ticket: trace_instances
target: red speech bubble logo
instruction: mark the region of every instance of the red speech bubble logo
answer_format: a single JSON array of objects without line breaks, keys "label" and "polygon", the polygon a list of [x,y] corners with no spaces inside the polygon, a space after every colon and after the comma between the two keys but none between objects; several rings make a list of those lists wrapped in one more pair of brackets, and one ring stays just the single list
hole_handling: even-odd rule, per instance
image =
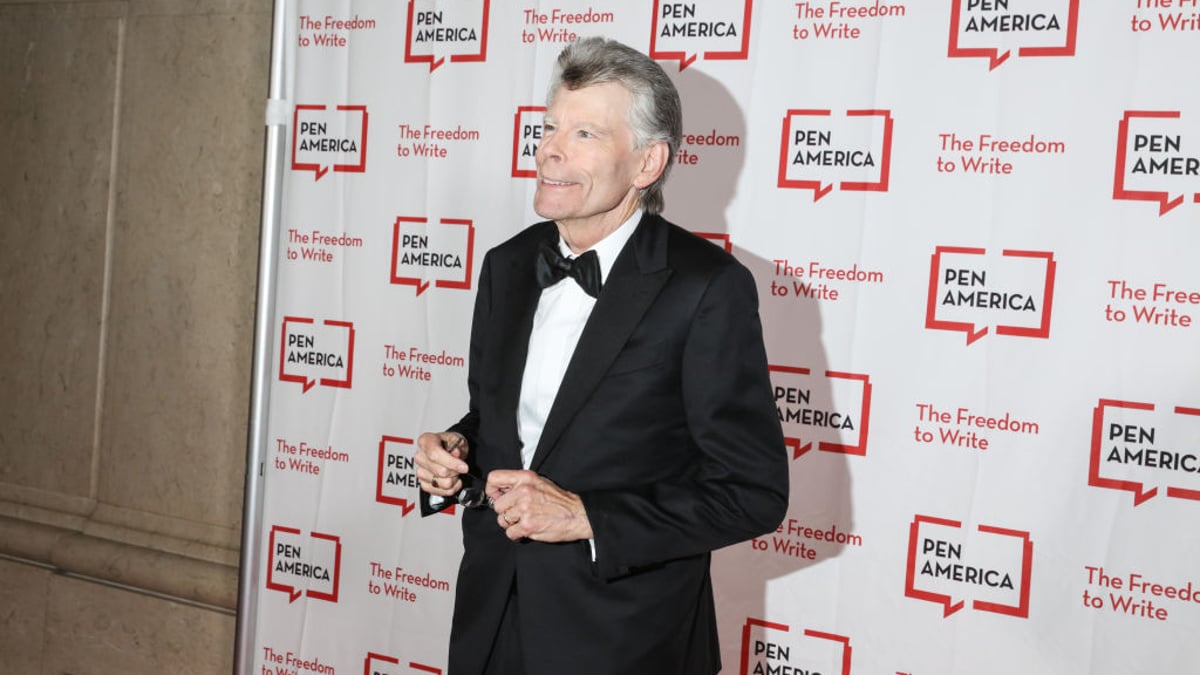
[{"label": "red speech bubble logo", "polygon": [[545,106],[519,106],[514,116],[513,146],[511,175],[515,178],[536,178],[537,172],[535,153],[541,141]]},{"label": "red speech bubble logo", "polygon": [[325,105],[296,105],[294,112],[292,142],[292,169],[298,171],[311,170],[315,173],[314,181],[319,180],[329,171],[362,173],[366,170],[368,117],[366,106],[358,105],[338,105],[334,111],[329,111]]},{"label": "red speech bubble logo", "polygon": [[792,632],[789,625],[748,617],[742,629],[740,675],[749,675],[753,673],[822,673],[850,675],[852,650],[849,637],[808,629]]},{"label": "red speech bubble logo", "polygon": [[843,117],[834,117],[830,109],[789,109],[783,118],[777,184],[781,188],[814,190],[814,202],[829,194],[836,184],[842,191],[888,191],[893,125],[890,110],[872,109],[848,109]]},{"label": "red speech bubble logo", "polygon": [[719,233],[695,232],[696,235],[708,240],[724,249],[728,253],[733,254],[733,247],[729,233]]},{"label": "red speech bubble logo", "polygon": [[[1057,12],[1053,7],[1047,9],[1045,0],[1007,0],[1003,2],[976,2],[969,0],[965,13],[962,6],[963,0],[952,0],[948,55],[951,58],[988,58],[989,70],[993,70],[1009,59],[1013,46],[1020,57],[1059,56],[1073,56],[1075,52],[1079,6],[1079,0],[1058,0]],[[1053,38],[1054,44],[1047,44],[1047,38]]]},{"label": "red speech bubble logo", "polygon": [[405,47],[405,63],[429,63],[430,73],[444,64],[447,58],[453,63],[486,61],[490,7],[490,0],[454,3],[409,0],[406,19],[407,35]]},{"label": "red speech bubble logo", "polygon": [[280,381],[301,383],[305,394],[318,383],[324,386],[350,389],[352,384],[355,331],[353,323],[344,321],[326,320],[318,326],[312,318],[288,316],[284,318],[281,333],[280,366]]},{"label": "red speech bubble logo", "polygon": [[1159,412],[1153,403],[1101,399],[1093,411],[1093,421],[1088,484],[1097,487],[1132,492],[1135,507],[1164,492],[1168,497],[1200,501],[1200,448],[1196,447],[1200,432],[1200,408],[1178,406]]},{"label": "red speech bubble logo", "polygon": [[823,378],[813,375],[811,369],[769,364],[769,373],[776,401],[777,410],[784,432],[786,445],[792,449],[794,460],[816,447],[819,451],[866,456],[870,413],[871,385],[868,375],[831,371],[825,371]]},{"label": "red speech bubble logo", "polygon": [[966,332],[968,346],[986,335],[994,325],[995,334],[1045,339],[1049,337],[1056,264],[1052,252],[1029,251],[1009,249],[1003,250],[1001,262],[985,260],[986,248],[939,246],[931,257],[930,278],[927,300],[926,329]]},{"label": "red speech bubble logo", "polygon": [[[1200,158],[1182,155],[1182,136],[1173,132],[1167,120],[1181,119],[1180,111],[1126,111],[1119,124],[1113,196],[1114,200],[1138,200],[1158,202],[1160,217],[1184,202],[1186,191],[1197,186],[1195,177],[1200,170]],[[1156,190],[1151,187],[1173,187],[1181,191],[1173,199],[1169,189]],[[1200,203],[1200,191],[1192,191],[1192,202]]]},{"label": "red speech bubble logo", "polygon": [[680,72],[695,62],[702,51],[705,60],[744,60],[748,58],[753,0],[744,0],[740,3],[686,3],[654,1],[649,56],[657,60],[678,60]]},{"label": "red speech bubble logo", "polygon": [[390,279],[391,284],[415,286],[418,297],[433,284],[439,288],[466,290],[471,289],[471,276],[475,231],[472,220],[443,218],[438,221],[440,225],[450,227],[428,228],[428,218],[399,216],[394,223]]},{"label": "red speech bubble logo", "polygon": [[290,604],[302,596],[333,602],[338,602],[340,580],[341,542],[338,536],[315,532],[305,537],[299,529],[273,525],[269,538],[268,570],[266,588],[287,593]]},{"label": "red speech bubble logo", "polygon": [[[417,507],[418,503],[415,491],[419,490],[419,483],[415,473],[415,464],[413,458],[413,439],[384,435],[380,439],[377,466],[376,501],[401,507],[401,517],[405,517]],[[456,512],[453,505],[440,512],[451,516]]]},{"label": "red speech bubble logo", "polygon": [[942,604],[944,618],[964,608],[970,599],[972,609],[1024,618],[1028,618],[1033,545],[1028,532],[984,525],[977,526],[978,536],[970,537],[959,521],[916,514],[910,526],[905,593],[906,597]]},{"label": "red speech bubble logo", "polygon": [[403,675],[414,672],[429,673],[436,675],[441,675],[442,669],[410,661],[405,668],[400,659],[386,655],[368,652],[364,662],[364,675]]}]

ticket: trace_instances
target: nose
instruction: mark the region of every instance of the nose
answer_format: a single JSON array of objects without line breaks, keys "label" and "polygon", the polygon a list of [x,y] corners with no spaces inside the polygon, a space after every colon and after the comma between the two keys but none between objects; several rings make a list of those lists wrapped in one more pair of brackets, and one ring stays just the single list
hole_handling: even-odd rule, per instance
[{"label": "nose", "polygon": [[562,149],[560,144],[557,140],[557,133],[551,133],[549,134],[544,134],[535,152],[535,162],[540,164],[547,160],[552,158],[560,160],[563,158]]}]

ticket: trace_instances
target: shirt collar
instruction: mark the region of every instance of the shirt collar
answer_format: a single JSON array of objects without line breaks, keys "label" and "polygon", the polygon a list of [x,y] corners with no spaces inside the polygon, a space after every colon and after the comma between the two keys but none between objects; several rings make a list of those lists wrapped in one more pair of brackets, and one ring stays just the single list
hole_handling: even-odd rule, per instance
[{"label": "shirt collar", "polygon": [[[620,252],[635,230],[643,215],[643,209],[639,207],[634,212],[627,220],[615,230],[607,235],[589,249],[596,251],[600,269],[601,283],[606,282],[608,274]],[[576,257],[560,234],[559,241],[559,248],[563,255],[569,258]]]}]

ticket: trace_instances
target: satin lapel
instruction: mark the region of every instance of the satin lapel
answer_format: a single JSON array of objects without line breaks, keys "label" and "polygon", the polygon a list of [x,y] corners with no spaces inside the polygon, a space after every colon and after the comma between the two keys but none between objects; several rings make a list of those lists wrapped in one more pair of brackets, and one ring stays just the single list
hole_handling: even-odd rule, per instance
[{"label": "satin lapel", "polygon": [[617,259],[589,318],[566,371],[547,420],[530,468],[536,471],[552,451],[562,433],[588,398],[671,275],[671,270],[665,266],[665,221],[649,215],[642,222],[626,248]]},{"label": "satin lapel", "polygon": [[[521,387],[533,320],[541,291],[535,281],[534,266],[537,239],[533,239],[534,244],[527,247],[528,251],[519,253],[510,261],[505,272],[507,279],[495,287],[506,289],[500,305],[500,313],[489,325],[495,333],[494,338],[502,342],[497,351],[498,380],[497,403],[504,424],[503,447],[506,451],[502,465],[506,467],[521,467],[521,463],[517,412]],[[516,452],[507,452],[510,448]]]}]

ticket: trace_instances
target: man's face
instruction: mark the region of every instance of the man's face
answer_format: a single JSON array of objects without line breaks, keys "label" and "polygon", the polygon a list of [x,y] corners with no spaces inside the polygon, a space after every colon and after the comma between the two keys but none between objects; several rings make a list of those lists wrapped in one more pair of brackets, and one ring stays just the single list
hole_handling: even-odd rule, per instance
[{"label": "man's face", "polygon": [[545,114],[542,140],[536,152],[538,175],[534,204],[535,212],[569,229],[597,227],[606,232],[619,226],[636,208],[638,190],[647,186],[657,177],[645,174],[647,149],[635,150],[633,134],[628,119],[631,96],[623,86],[615,83],[605,83],[574,90],[560,88]]}]

